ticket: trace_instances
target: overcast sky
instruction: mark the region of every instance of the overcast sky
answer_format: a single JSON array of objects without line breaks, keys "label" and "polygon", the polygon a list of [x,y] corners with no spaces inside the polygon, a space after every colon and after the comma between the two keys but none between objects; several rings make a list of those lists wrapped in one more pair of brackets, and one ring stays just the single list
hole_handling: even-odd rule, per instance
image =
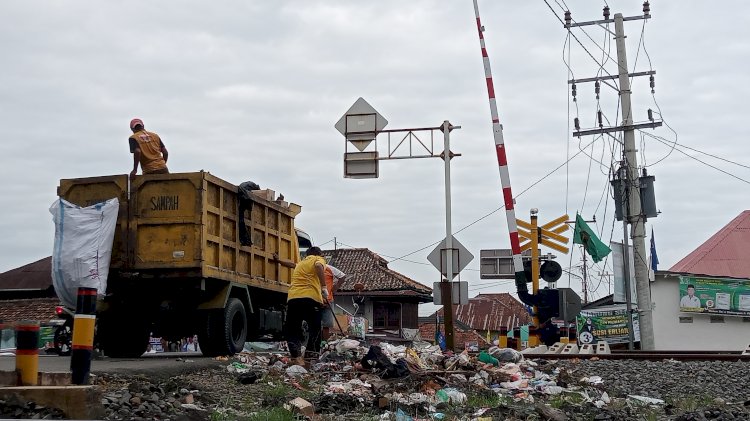
[{"label": "overcast sky", "polygon": [[[2,5],[3,24],[0,28],[0,122],[3,128],[0,198],[0,272],[15,268],[51,254],[54,231],[48,208],[55,199],[59,179],[129,173],[133,162],[127,145],[129,119],[138,117],[162,137],[170,152],[169,167],[172,172],[206,171],[235,184],[250,179],[304,207],[297,221],[324,248],[356,246],[368,248],[392,260],[445,238],[443,163],[440,159],[381,161],[379,180],[343,179],[344,139],[332,126],[360,95],[389,120],[389,128],[437,126],[447,119],[463,128],[452,133],[452,150],[463,155],[452,162],[453,226],[455,232],[499,208],[502,204],[483,69],[471,1],[240,1],[102,2],[96,1],[34,2],[5,0]],[[652,19],[644,26],[642,20],[626,23],[630,71],[656,70],[656,100],[680,144],[740,163],[743,167],[670,144],[676,138],[667,127],[651,131],[666,142],[638,135],[639,159],[656,178],[656,196],[661,215],[647,223],[655,231],[661,269],[667,269],[748,207],[750,169],[747,67],[750,57],[750,3],[739,1],[652,1]],[[604,241],[622,239],[622,226],[612,222],[612,201],[606,190],[614,140],[570,137],[573,117],[579,116],[583,128],[593,127],[597,102],[591,84],[578,84],[578,104],[569,101],[567,33],[543,1],[483,1],[479,3],[506,142],[513,190],[516,196],[584,148],[585,152],[517,198],[518,217],[527,219],[530,207],[539,208],[542,223],[563,214],[595,216]],[[510,282],[479,280],[479,250],[510,247],[504,214],[501,210],[455,235],[477,257],[462,274],[474,293],[514,290]],[[438,280],[438,272],[425,262],[431,246],[389,266],[427,285]],[[608,51],[615,58],[614,45],[601,27],[572,31],[600,63]],[[599,67],[571,37],[570,68],[576,78],[596,76]],[[657,110],[646,78],[633,80],[634,119],[644,121],[648,107]],[[603,1],[567,1],[576,21],[600,20]],[[603,85],[600,104],[606,118],[617,124],[617,92]],[[589,263],[594,298],[608,293],[598,274],[612,270],[611,262],[594,266]],[[609,1],[613,14],[641,15],[641,1]],[[580,276],[580,254],[559,257],[563,267]],[[685,156],[681,150],[741,179],[735,178]],[[609,59],[601,73],[616,73],[616,65]],[[580,290],[579,278],[571,277],[571,286]],[[563,13],[556,1],[550,0],[559,16]]]}]

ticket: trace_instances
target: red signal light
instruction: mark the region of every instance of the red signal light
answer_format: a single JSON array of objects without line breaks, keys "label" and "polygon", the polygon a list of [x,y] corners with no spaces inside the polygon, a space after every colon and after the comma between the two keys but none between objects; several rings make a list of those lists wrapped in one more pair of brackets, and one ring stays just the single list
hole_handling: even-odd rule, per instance
[{"label": "red signal light", "polygon": [[62,306],[56,306],[55,311],[57,315],[62,315],[64,311]]}]

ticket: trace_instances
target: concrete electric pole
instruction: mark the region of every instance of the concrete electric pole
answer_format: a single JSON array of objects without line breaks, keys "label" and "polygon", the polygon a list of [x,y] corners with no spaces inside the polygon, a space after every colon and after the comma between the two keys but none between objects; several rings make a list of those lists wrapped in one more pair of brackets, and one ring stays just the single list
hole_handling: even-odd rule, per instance
[{"label": "concrete electric pole", "polygon": [[[632,113],[630,81],[631,77],[649,75],[652,79],[655,71],[628,73],[628,67],[624,28],[624,21],[646,19],[650,18],[650,8],[647,0],[643,6],[644,15],[624,18],[621,13],[614,14],[614,19],[609,19],[609,7],[604,8],[604,20],[591,22],[571,23],[570,11],[565,13],[565,27],[569,29],[572,27],[590,25],[600,25],[604,23],[614,23],[618,66],[618,74],[586,79],[570,80],[574,93],[576,82],[597,82],[604,81],[618,79],[619,85],[618,90],[623,117],[621,125],[617,127],[604,127],[600,116],[598,129],[580,130],[578,119],[575,118],[576,136],[590,135],[623,131],[624,172],[627,201],[627,213],[623,213],[623,220],[631,226],[630,235],[633,245],[640,332],[641,350],[654,350],[654,338],[648,266],[645,245],[645,222],[646,218],[641,205],[641,191],[635,142],[635,129],[654,128],[663,124],[650,118],[648,123],[635,124]],[[627,260],[623,266],[628,267]]]}]

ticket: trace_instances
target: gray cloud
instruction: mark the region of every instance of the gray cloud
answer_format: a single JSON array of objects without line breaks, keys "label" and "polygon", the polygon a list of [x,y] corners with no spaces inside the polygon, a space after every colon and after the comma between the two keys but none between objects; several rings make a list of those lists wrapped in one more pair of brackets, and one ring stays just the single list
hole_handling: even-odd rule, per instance
[{"label": "gray cloud", "polygon": [[[331,239],[398,257],[444,238],[443,166],[440,160],[382,162],[379,180],[345,180],[342,176],[344,140],[332,125],[358,96],[363,96],[390,120],[389,128],[436,126],[446,119],[464,128],[453,132],[452,149],[463,154],[453,161],[453,226],[455,231],[502,206],[481,58],[471,2],[377,2],[224,2],[210,5],[197,1],[104,3],[88,1],[36,4],[20,1],[5,1],[0,46],[4,59],[0,71],[0,120],[6,137],[0,144],[3,207],[0,219],[0,272],[22,265],[51,253],[53,229],[48,209],[60,178],[128,173],[133,162],[126,145],[129,118],[140,117],[163,138],[170,151],[170,167],[173,172],[206,170],[235,184],[251,179],[304,206],[298,221],[321,244]],[[748,89],[743,71],[749,61],[747,4],[735,0],[718,7],[709,3],[682,4],[661,2],[652,6],[653,18],[645,27],[645,42],[657,76],[657,97],[666,121],[678,131],[680,143],[745,163],[749,150],[745,120]],[[504,125],[514,192],[518,194],[594,139],[572,140],[567,132],[577,105],[569,102],[568,70],[563,62],[565,32],[542,2],[480,2],[487,46],[491,56],[501,120]],[[662,268],[668,268],[745,208],[748,186],[675,152],[648,170],[657,177],[657,198],[663,214],[649,222],[655,229]],[[606,196],[607,170],[583,154],[517,199],[518,217],[528,218],[528,208],[539,207],[543,220],[565,213],[597,214],[597,225],[605,240],[622,238],[620,224],[612,225],[612,201]],[[456,235],[476,256],[481,248],[509,247],[504,211],[499,211]],[[596,105],[592,86],[579,86],[578,114],[584,127],[594,126]],[[391,267],[428,285],[437,279],[437,272],[428,265],[397,261]],[[633,84],[634,116],[645,120],[646,109],[655,108],[646,79]],[[575,42],[571,49],[571,67],[575,77],[593,76],[598,68]],[[581,0],[568,2],[577,20],[599,19],[602,5]],[[476,292],[512,291],[512,284],[480,282],[477,271],[463,273]],[[649,165],[667,154],[671,148],[647,137],[640,147]],[[642,24],[627,23],[630,64],[635,63]],[[614,125],[617,94],[603,87],[600,105]],[[610,142],[595,141],[592,156],[609,165]],[[641,13],[639,3],[610,1],[612,9],[630,15]],[[703,157],[722,168],[750,181],[749,170]],[[582,32],[575,32],[598,59],[603,53]],[[564,266],[580,264],[578,254],[560,257]],[[606,38],[600,29],[586,29],[599,44]],[[638,54],[638,70],[649,69],[643,49]],[[408,258],[424,263],[429,248]],[[653,132],[673,140],[668,129]]]}]

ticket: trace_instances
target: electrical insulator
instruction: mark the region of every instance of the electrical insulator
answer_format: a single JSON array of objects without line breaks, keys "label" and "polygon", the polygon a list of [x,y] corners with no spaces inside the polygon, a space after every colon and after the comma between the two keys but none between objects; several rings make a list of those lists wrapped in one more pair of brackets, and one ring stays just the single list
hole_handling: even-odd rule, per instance
[{"label": "electrical insulator", "polygon": [[605,20],[609,20],[610,16],[610,10],[609,6],[605,6],[603,9],[603,15],[605,19]]},{"label": "electrical insulator", "polygon": [[564,19],[566,24],[566,27],[569,27],[571,24],[572,19],[570,11],[565,11]]},{"label": "electrical insulator", "polygon": [[650,5],[648,0],[643,2],[643,11],[644,15],[649,15],[650,13]]},{"label": "electrical insulator", "polygon": [[654,87],[655,89],[655,79],[653,75],[649,75],[651,76],[649,77],[650,83],[651,93],[654,94],[655,92]]},{"label": "electrical insulator", "polygon": [[596,99],[598,100],[600,97],[600,83],[601,82],[597,81],[595,83],[595,89]]},{"label": "electrical insulator", "polygon": [[600,109],[597,113],[599,125],[600,128],[603,128],[603,116],[601,111]]},{"label": "electrical insulator", "polygon": [[572,83],[571,87],[571,91],[574,103],[575,102],[578,100],[576,99],[577,93],[577,88],[575,83]]},{"label": "electrical insulator", "polygon": [[575,118],[574,119],[574,126],[576,130],[576,131],[580,131],[580,127],[579,118],[577,117]]},{"label": "electrical insulator", "polygon": [[654,121],[652,108],[647,110],[648,118],[652,123]]}]

